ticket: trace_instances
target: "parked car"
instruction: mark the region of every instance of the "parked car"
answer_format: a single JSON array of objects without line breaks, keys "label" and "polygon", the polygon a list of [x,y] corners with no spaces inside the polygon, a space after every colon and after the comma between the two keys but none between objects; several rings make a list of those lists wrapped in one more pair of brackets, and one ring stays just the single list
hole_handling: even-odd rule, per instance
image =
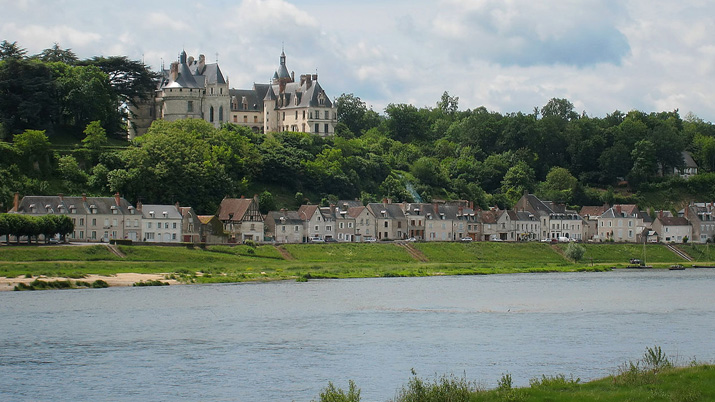
[{"label": "parked car", "polygon": [[309,239],[308,237],[308,242],[311,243],[325,243],[325,240],[322,239],[318,237],[310,237]]},{"label": "parked car", "polygon": [[415,242],[417,241],[416,238],[412,237],[405,239],[406,242]]},{"label": "parked car", "polygon": [[372,237],[366,237],[364,240],[364,242],[372,243],[377,242],[377,239],[376,239]]},{"label": "parked car", "polygon": [[335,238],[329,237],[325,239],[325,242],[328,243],[336,243],[338,242]]},{"label": "parked car", "polygon": [[474,240],[470,237],[464,237],[460,239],[460,241],[465,242],[470,242]]}]

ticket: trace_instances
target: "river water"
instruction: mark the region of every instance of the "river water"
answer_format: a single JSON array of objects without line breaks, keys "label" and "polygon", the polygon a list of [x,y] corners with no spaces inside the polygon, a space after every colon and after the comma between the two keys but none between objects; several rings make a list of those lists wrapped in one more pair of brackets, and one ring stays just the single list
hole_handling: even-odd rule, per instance
[{"label": "river water", "polygon": [[527,385],[530,378],[561,373],[587,380],[612,374],[622,362],[641,358],[646,347],[656,345],[685,364],[694,357],[703,362],[715,361],[715,270],[693,269],[682,271],[616,271],[603,273],[523,274],[451,277],[292,281],[257,284],[206,285],[29,292],[0,292],[0,401],[68,400],[311,401],[331,381],[343,389],[351,378],[362,390],[362,401],[384,401],[394,397],[398,389],[409,381],[413,368],[422,379],[450,373],[493,388],[503,373],[510,373],[517,385]]}]

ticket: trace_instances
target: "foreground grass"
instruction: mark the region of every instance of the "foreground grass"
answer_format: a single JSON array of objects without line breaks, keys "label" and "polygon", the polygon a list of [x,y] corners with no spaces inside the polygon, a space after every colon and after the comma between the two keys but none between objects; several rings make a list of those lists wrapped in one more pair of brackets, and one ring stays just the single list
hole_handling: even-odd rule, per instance
[{"label": "foreground grass", "polygon": [[[253,247],[242,245],[221,245],[205,247],[117,246],[123,257],[114,254],[104,245],[76,246],[0,246],[0,276],[12,278],[20,276],[36,276],[81,278],[89,273],[108,276],[127,272],[153,274],[163,273],[172,279],[188,282],[206,283],[331,278],[404,277],[444,275],[475,275],[544,272],[602,271],[615,266],[625,266],[630,258],[639,258],[643,245],[603,244],[585,244],[586,254],[580,264],[569,261],[563,254],[564,246],[539,243],[441,243],[409,243],[427,262],[419,261],[404,247],[394,243],[378,244],[292,244],[281,246],[283,253],[270,244]],[[682,259],[661,245],[648,245],[648,263],[655,262],[664,268],[673,263],[683,263]],[[700,247],[692,250],[704,250],[701,254],[709,256],[707,248]]]},{"label": "foreground grass", "polygon": [[[616,374],[598,380],[582,383],[580,379],[561,375],[531,379],[529,387],[519,388],[512,387],[512,380],[509,374],[503,375],[496,388],[488,390],[481,387],[476,383],[451,375],[426,380],[418,378],[413,370],[414,377],[404,386],[398,392],[394,402],[481,401],[485,402],[510,401],[541,401],[545,402],[588,401],[684,401],[715,401],[715,366],[710,364],[699,364],[693,363],[687,367],[676,367],[662,352],[658,346],[651,348],[647,348],[643,358],[635,362],[628,362],[619,368]],[[319,402],[335,401],[352,402],[360,402],[360,390],[354,382],[350,381],[348,392],[336,387],[331,383],[320,393]]]}]

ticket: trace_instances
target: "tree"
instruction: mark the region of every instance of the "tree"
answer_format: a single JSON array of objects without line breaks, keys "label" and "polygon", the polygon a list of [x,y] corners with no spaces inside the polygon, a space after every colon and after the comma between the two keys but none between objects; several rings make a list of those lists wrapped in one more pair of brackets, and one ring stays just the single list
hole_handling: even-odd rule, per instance
[{"label": "tree", "polygon": [[573,120],[578,118],[578,114],[574,110],[574,106],[571,102],[566,99],[560,98],[551,98],[546,105],[541,108],[541,114],[543,118],[552,117],[550,116],[556,117],[562,120],[567,121]]},{"label": "tree", "polygon": [[259,208],[262,214],[266,214],[270,211],[272,211],[276,209],[275,199],[272,193],[266,190],[260,194],[259,199]]},{"label": "tree", "polygon": [[385,111],[389,117],[386,121],[387,127],[391,137],[397,141],[406,142],[425,139],[427,120],[422,112],[414,106],[406,104],[390,104],[386,107]]},{"label": "tree", "polygon": [[568,246],[566,247],[565,254],[568,258],[576,262],[580,261],[585,253],[585,247],[581,245],[574,242],[569,242]]},{"label": "tree", "polygon": [[58,102],[53,70],[46,64],[36,60],[30,60],[10,58],[0,64],[0,122],[8,134],[15,134],[27,129],[51,129],[58,117]]},{"label": "tree", "polygon": [[146,65],[141,62],[129,59],[125,56],[116,56],[108,57],[98,56],[91,59],[80,61],[80,65],[97,67],[108,76],[109,83],[119,97],[119,103],[125,103],[135,105],[137,100],[142,99],[146,99],[152,95],[153,91],[156,87],[157,74],[149,70]]},{"label": "tree", "polygon": [[655,153],[655,147],[651,141],[647,140],[641,140],[635,144],[635,147],[631,153],[633,161],[633,166],[629,175],[629,182],[636,186],[645,181],[651,178],[656,174],[657,168],[657,161]]},{"label": "tree", "polygon": [[38,55],[36,57],[44,62],[59,62],[64,63],[69,65],[73,65],[77,63],[78,59],[75,53],[70,49],[61,49],[58,43],[56,41],[51,48],[45,49]]},{"label": "tree", "polygon": [[440,100],[437,104],[438,109],[442,111],[445,114],[450,115],[454,115],[458,111],[458,107],[459,97],[454,97],[450,96],[446,90],[442,95]]},{"label": "tree", "polygon": [[61,118],[61,124],[76,128],[86,127],[91,121],[101,121],[108,133],[116,133],[121,125],[121,115],[119,109],[119,103],[116,95],[108,80],[108,76],[95,66],[67,66],[58,70],[59,75],[56,81],[59,92],[59,99]]},{"label": "tree", "polygon": [[502,193],[506,194],[510,201],[514,203],[520,198],[525,191],[531,192],[533,190],[534,182],[534,172],[532,168],[528,166],[525,162],[520,161],[508,170],[504,176],[501,187]]},{"label": "tree", "polygon": [[16,135],[14,141],[14,145],[24,162],[24,167],[29,171],[34,171],[38,173],[49,173],[49,167],[51,163],[52,153],[49,140],[44,131],[36,130],[27,130],[20,134]]},{"label": "tree", "polygon": [[4,39],[0,44],[0,61],[5,60],[15,60],[24,59],[27,53],[26,49],[22,48],[18,45],[16,41],[11,43]]},{"label": "tree", "polygon": [[107,145],[108,141],[105,129],[101,125],[101,121],[91,121],[86,127],[84,131],[85,136],[82,140],[82,147],[89,152],[91,159],[91,163],[94,164],[102,151],[102,148]]}]

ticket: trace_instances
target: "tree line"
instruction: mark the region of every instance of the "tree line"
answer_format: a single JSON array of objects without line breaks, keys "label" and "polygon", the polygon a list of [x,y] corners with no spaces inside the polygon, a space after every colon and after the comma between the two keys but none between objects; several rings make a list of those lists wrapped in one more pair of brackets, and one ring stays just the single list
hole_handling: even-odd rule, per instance
[{"label": "tree line", "polygon": [[17,243],[19,244],[21,237],[26,237],[29,245],[34,237],[36,242],[39,241],[39,236],[43,234],[45,243],[49,242],[49,240],[58,233],[63,241],[65,236],[74,230],[74,224],[69,216],[63,215],[48,215],[36,217],[35,216],[15,214],[0,214],[0,236],[6,236],[6,243],[10,244],[11,235],[15,237]]},{"label": "tree line", "polygon": [[[203,120],[155,121],[146,134],[121,147],[108,147],[109,127],[100,114],[66,111],[64,120],[81,139],[71,148],[57,149],[49,140],[57,134],[57,124],[19,118],[0,104],[0,116],[6,135],[0,143],[0,202],[7,208],[15,190],[25,194],[74,194],[109,195],[118,191],[131,202],[176,203],[193,206],[200,213],[214,213],[223,196],[262,194],[262,211],[281,207],[294,208],[305,202],[328,204],[341,199],[359,199],[366,203],[388,198],[398,201],[430,201],[440,199],[467,199],[482,207],[510,208],[526,190],[541,197],[573,206],[625,202],[668,209],[684,197],[715,199],[715,130],[712,124],[689,114],[682,118],[677,110],[668,112],[617,111],[599,118],[576,112],[570,100],[553,98],[528,114],[520,112],[503,114],[482,108],[459,110],[459,98],[445,92],[433,107],[417,107],[407,104],[389,104],[381,114],[371,109],[355,94],[343,94],[336,99],[338,122],[335,136],[325,138],[302,132],[257,133],[229,122],[217,129]],[[100,67],[80,63],[58,45],[36,56],[17,55],[17,46],[0,45],[0,78],[11,63],[26,63],[55,71],[69,71],[70,67]],[[134,82],[126,72],[113,77],[100,68],[104,82],[112,89],[114,106],[142,92],[144,78],[151,82],[150,72]],[[702,174],[686,181],[667,173],[683,165],[682,151],[691,152]],[[32,97],[26,89],[19,96],[31,103],[37,98],[57,96],[55,83],[55,91],[42,96],[44,86]],[[0,89],[11,84],[0,79]],[[109,58],[122,64],[125,58]]]}]

